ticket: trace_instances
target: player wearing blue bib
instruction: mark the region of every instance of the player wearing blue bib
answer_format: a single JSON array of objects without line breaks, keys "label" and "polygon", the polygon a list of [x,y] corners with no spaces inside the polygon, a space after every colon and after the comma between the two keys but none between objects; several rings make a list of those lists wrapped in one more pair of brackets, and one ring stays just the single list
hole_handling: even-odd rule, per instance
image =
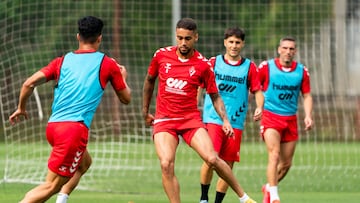
[{"label": "player wearing blue bib", "polygon": [[310,81],[309,74],[306,67],[293,59],[296,53],[296,43],[294,37],[286,37],[281,39],[278,48],[279,57],[262,62],[259,66],[259,79],[261,83],[265,99],[263,115],[261,121],[260,133],[266,145],[268,153],[268,164],[266,173],[268,182],[261,188],[264,194],[263,203],[280,203],[280,199],[278,193],[278,183],[285,177],[291,166],[296,144],[298,137],[297,112],[300,93],[302,93],[305,116],[304,120],[305,130],[309,130],[314,123],[311,116],[312,110],[312,97],[310,93]]},{"label": "player wearing blue bib", "polygon": [[[248,106],[248,101],[249,91],[255,94],[256,102],[256,109],[254,113],[254,120],[259,120],[261,116],[264,99],[261,90],[260,83],[257,77],[257,68],[254,62],[246,58],[241,57],[240,53],[245,44],[245,34],[243,30],[239,28],[230,28],[225,31],[224,38],[224,45],[227,52],[223,55],[219,55],[210,59],[214,69],[216,84],[221,97],[223,99],[228,117],[234,130],[234,136],[226,136],[221,129],[222,122],[216,111],[212,106],[211,100],[208,94],[205,95],[203,111],[203,121],[205,124],[213,143],[215,151],[218,153],[219,157],[226,161],[226,162],[232,169],[235,162],[240,162],[240,149],[242,133],[245,123]],[[212,178],[213,170],[205,163],[203,163],[200,174],[201,192],[200,203],[208,203],[208,191]],[[216,188],[216,192],[215,203],[221,203],[228,188],[228,184],[223,179],[219,178]]]},{"label": "player wearing blue bib", "polygon": [[50,81],[56,81],[56,85],[54,89],[54,100],[52,106],[52,113],[49,119],[46,129],[46,138],[51,147],[51,152],[48,159],[47,169],[48,169],[45,181],[27,192],[25,196],[19,203],[34,203],[45,202],[53,195],[59,192],[55,203],[66,203],[69,195],[75,188],[78,184],[82,175],[86,173],[91,164],[92,160],[87,148],[89,133],[89,129],[95,112],[101,100],[106,84],[110,82],[120,102],[127,104],[131,101],[131,91],[126,82],[127,72],[124,66],[119,65],[115,60],[98,51],[102,38],[103,20],[92,16],[87,16],[78,20],[78,30],[77,39],[79,44],[78,49],[63,56],[53,59],[49,64],[33,74],[24,82],[20,91],[18,108],[9,118],[10,123],[14,125],[21,117],[28,118],[26,107],[27,100],[31,95],[35,87]]}]

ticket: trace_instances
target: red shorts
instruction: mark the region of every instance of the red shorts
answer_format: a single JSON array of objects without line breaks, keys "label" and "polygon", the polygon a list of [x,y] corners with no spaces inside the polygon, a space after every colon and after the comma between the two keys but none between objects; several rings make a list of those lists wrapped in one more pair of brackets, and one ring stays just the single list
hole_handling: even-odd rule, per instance
[{"label": "red shorts", "polygon": [[160,132],[166,132],[171,134],[172,135],[179,141],[179,137],[177,136],[182,136],[183,140],[190,146],[191,140],[194,135],[199,128],[205,128],[205,127],[201,119],[199,117],[198,119],[194,118],[195,119],[188,119],[172,120],[168,120],[155,123],[153,127],[153,135]]},{"label": "red shorts", "polygon": [[48,160],[48,168],[53,172],[59,175],[67,177],[72,177],[78,168],[80,163],[82,159],[82,156],[86,149],[88,141],[88,128],[83,123],[79,122],[51,122],[47,124],[46,132],[46,136],[49,143],[52,147],[52,151]]},{"label": "red shorts", "polygon": [[241,161],[240,160],[240,148],[242,136],[242,130],[234,128],[234,136],[230,137],[226,135],[225,134],[222,129],[222,126],[217,124],[208,123],[206,126],[207,130],[212,141],[214,146],[215,151],[217,152],[220,158],[226,161],[237,162]]},{"label": "red shorts", "polygon": [[297,141],[298,139],[298,132],[297,119],[296,115],[292,116],[282,116],[272,113],[268,111],[264,111],[262,117],[260,129],[260,133],[263,139],[264,139],[264,133],[266,129],[271,128],[277,130],[280,134],[281,138],[281,142],[286,142]]}]

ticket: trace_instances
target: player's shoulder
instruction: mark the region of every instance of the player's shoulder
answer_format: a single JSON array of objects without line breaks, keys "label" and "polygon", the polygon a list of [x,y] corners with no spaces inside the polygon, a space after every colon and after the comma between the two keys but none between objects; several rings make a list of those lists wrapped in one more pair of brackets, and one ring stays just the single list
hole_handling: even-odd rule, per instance
[{"label": "player's shoulder", "polygon": [[309,71],[306,65],[302,64],[304,75],[305,73],[308,77],[310,75]]},{"label": "player's shoulder", "polygon": [[197,60],[201,65],[208,66],[212,66],[209,60],[200,53],[199,51],[195,50],[194,55],[195,60]]},{"label": "player's shoulder", "polygon": [[104,63],[113,65],[115,64],[119,64],[118,63],[115,58],[111,57],[107,55],[104,55],[103,61],[103,65]]},{"label": "player's shoulder", "polygon": [[156,50],[153,57],[155,57],[161,55],[168,54],[175,51],[173,50],[176,50],[176,46],[165,46],[167,47],[162,47]]},{"label": "player's shoulder", "polygon": [[105,54],[102,62],[102,71],[104,68],[107,69],[120,70],[120,65],[115,58],[109,56]]},{"label": "player's shoulder", "polygon": [[261,62],[258,66],[259,69],[267,68],[268,66],[268,60],[265,60]]},{"label": "player's shoulder", "polygon": [[244,58],[244,62],[245,60],[249,61],[250,67],[255,67],[256,69],[257,65],[254,61],[249,58]]},{"label": "player's shoulder", "polygon": [[60,68],[61,65],[64,59],[64,56],[66,55],[60,55],[62,56],[58,56],[51,60],[49,64],[46,66],[49,68]]},{"label": "player's shoulder", "polygon": [[214,66],[215,65],[217,56],[213,56],[208,59],[210,63]]}]

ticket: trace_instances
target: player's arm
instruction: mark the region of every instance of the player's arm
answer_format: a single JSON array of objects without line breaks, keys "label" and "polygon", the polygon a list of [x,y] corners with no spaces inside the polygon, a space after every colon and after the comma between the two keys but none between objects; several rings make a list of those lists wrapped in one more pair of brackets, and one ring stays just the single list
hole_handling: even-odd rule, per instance
[{"label": "player's arm", "polygon": [[11,116],[10,114],[9,120],[11,124],[15,124],[15,123],[20,121],[20,117],[23,116],[26,120],[28,117],[28,115],[26,111],[26,104],[28,99],[31,95],[32,94],[35,87],[46,82],[47,80],[45,75],[42,71],[38,71],[28,78],[23,84],[20,91],[19,101],[17,109]]},{"label": "player's arm", "polygon": [[310,79],[310,75],[308,70],[305,66],[304,68],[303,75],[303,80],[301,86],[301,91],[303,95],[303,103],[304,107],[305,119],[304,117],[305,130],[310,130],[313,124],[312,114],[313,106],[313,100],[311,94]]},{"label": "player's arm", "polygon": [[223,130],[227,136],[233,136],[234,134],[234,132],[229,120],[227,116],[227,114],[224,103],[219,93],[209,93],[209,95],[212,101],[214,107],[216,111],[222,120],[223,122],[223,127],[222,125]]},{"label": "player's arm", "polygon": [[254,93],[255,96],[256,108],[254,112],[253,120],[256,121],[260,120],[262,116],[263,107],[264,103],[264,98],[263,94],[261,90],[259,90]]},{"label": "player's arm", "polygon": [[261,84],[259,78],[258,68],[256,66],[254,62],[251,62],[249,73],[248,82],[250,90],[250,92],[254,94],[255,96],[255,100],[256,106],[253,117],[253,120],[256,121],[260,120],[262,116],[263,107],[264,103],[264,98],[263,93],[261,90]]},{"label": "player's arm", "polygon": [[143,88],[143,102],[142,111],[143,117],[145,120],[146,125],[148,126],[152,125],[153,119],[154,121],[154,116],[150,114],[149,113],[149,108],[152,97],[154,91],[156,79],[157,78],[149,74],[147,74],[144,81]]},{"label": "player's arm", "polygon": [[303,95],[304,99],[303,98],[304,108],[305,116],[304,120],[305,126],[305,130],[310,130],[313,124],[312,113],[313,104],[313,100],[311,94],[309,93],[307,93]]},{"label": "player's arm", "polygon": [[131,100],[131,89],[128,85],[126,79],[127,81],[127,71],[125,66],[118,63],[117,62],[114,58],[111,58],[107,56],[105,56],[102,62],[100,72],[100,82],[102,87],[105,88],[108,81],[109,83],[109,80],[120,102],[124,104],[129,104]]},{"label": "player's arm", "polygon": [[120,70],[124,83],[126,87],[125,88],[118,91],[116,91],[117,96],[119,99],[121,103],[125,104],[129,104],[131,100],[131,90],[127,83],[126,84],[127,72],[125,66],[121,65],[119,65]]}]

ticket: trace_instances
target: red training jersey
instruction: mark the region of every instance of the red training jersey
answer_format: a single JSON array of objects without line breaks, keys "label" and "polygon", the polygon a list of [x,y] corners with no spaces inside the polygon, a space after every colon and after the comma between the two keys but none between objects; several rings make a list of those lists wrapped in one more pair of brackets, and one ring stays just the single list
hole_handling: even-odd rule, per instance
[{"label": "red training jersey", "polygon": [[171,46],[169,47],[161,48],[155,52],[155,53],[148,68],[148,74],[159,78],[158,86],[158,90],[156,102],[156,110],[155,117],[156,119],[181,118],[191,118],[200,117],[200,112],[197,105],[197,94],[198,88],[202,83],[206,89],[207,93],[217,93],[218,91],[216,85],[212,66],[206,58],[205,58],[196,50],[191,58],[187,59],[180,59],[176,53],[177,47],[175,46]]}]

